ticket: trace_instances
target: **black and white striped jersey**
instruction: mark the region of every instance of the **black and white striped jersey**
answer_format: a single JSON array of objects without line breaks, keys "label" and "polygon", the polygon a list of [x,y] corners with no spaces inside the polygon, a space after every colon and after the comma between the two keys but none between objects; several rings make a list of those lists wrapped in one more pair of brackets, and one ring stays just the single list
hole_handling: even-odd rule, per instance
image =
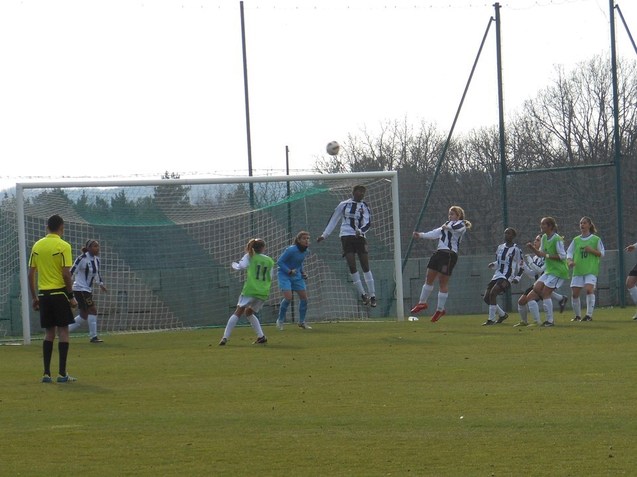
[{"label": "black and white striped jersey", "polygon": [[100,261],[98,256],[94,256],[87,252],[86,252],[77,257],[71,269],[71,275],[75,276],[74,281],[72,286],[72,290],[77,291],[92,292],[92,286],[95,281],[99,284],[104,284],[100,274]]},{"label": "black and white striped jersey", "polygon": [[364,237],[371,225],[371,211],[368,205],[363,201],[358,202],[351,198],[350,199],[340,202],[334,211],[322,235],[326,239],[341,220],[341,224],[339,236],[351,236],[358,235]]},{"label": "black and white striped jersey", "polygon": [[496,253],[496,260],[492,263],[494,270],[494,274],[491,280],[504,279],[511,281],[515,279],[519,281],[520,278],[524,272],[524,264],[521,249],[515,244],[508,245],[506,242],[498,246]]},{"label": "black and white striped jersey", "polygon": [[459,220],[455,221],[448,221],[440,227],[428,232],[419,233],[420,238],[434,240],[439,239],[437,250],[449,250],[458,253],[460,243],[466,231],[466,225],[464,220]]}]

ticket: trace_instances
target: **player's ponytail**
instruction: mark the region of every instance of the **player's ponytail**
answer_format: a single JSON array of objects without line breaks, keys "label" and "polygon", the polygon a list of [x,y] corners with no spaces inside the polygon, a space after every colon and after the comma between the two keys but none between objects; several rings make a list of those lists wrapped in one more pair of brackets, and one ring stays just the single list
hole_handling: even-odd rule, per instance
[{"label": "player's ponytail", "polygon": [[249,255],[251,257],[256,253],[260,253],[264,250],[265,246],[265,242],[263,239],[259,238],[252,238],[248,243],[246,247],[246,251]]}]

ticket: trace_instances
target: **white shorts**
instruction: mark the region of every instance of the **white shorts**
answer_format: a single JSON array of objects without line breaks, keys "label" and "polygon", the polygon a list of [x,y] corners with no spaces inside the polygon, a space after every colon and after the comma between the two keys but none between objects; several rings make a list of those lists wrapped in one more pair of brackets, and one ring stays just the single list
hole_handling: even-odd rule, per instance
[{"label": "white shorts", "polygon": [[248,296],[240,295],[238,301],[237,306],[242,307],[249,307],[255,312],[260,311],[264,304],[264,300]]},{"label": "white shorts", "polygon": [[573,276],[571,280],[571,287],[582,288],[586,285],[592,285],[595,289],[597,281],[597,276],[592,274],[588,274],[583,276]]},{"label": "white shorts", "polygon": [[556,289],[560,287],[564,283],[564,279],[560,278],[556,276],[547,274],[546,273],[541,275],[537,281],[543,283],[547,287],[552,289]]}]

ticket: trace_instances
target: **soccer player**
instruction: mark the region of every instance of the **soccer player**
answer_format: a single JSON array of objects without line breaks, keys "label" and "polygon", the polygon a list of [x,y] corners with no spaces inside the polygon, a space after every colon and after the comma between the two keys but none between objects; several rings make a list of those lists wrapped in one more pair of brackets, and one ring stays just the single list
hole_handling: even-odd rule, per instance
[{"label": "soccer player", "polygon": [[[637,305],[637,263],[629,273],[626,279],[626,287],[632,299],[633,303]],[[627,246],[625,249],[626,252],[632,252],[637,249],[637,242]],[[636,312],[632,319],[637,321],[637,314]]]},{"label": "soccer player", "polygon": [[448,281],[457,262],[459,245],[465,233],[473,225],[465,217],[465,211],[460,206],[451,206],[448,212],[448,220],[441,226],[427,233],[414,232],[412,237],[433,240],[438,240],[437,250],[431,257],[427,266],[427,272],[426,279],[421,292],[419,302],[411,309],[411,313],[415,314],[428,308],[427,301],[433,289],[433,284],[437,277],[439,285],[437,309],[431,319],[432,322],[436,322],[446,314],[445,306],[448,295]]},{"label": "soccer player", "polygon": [[73,332],[80,327],[83,320],[88,323],[90,343],[102,343],[102,340],[98,337],[97,328],[97,307],[93,299],[93,284],[97,283],[102,291],[107,292],[107,288],[105,286],[100,273],[100,245],[97,240],[89,239],[82,249],[82,254],[77,257],[71,269],[71,273],[74,277],[73,287],[73,294],[78,304],[79,312],[75,318],[75,322],[69,326],[69,332]]},{"label": "soccer player", "polygon": [[[520,322],[514,325],[514,327],[529,326],[528,319],[528,307],[526,295],[531,292],[535,283],[544,272],[545,268],[545,258],[534,255],[524,254],[524,272],[532,281],[531,287],[527,288],[518,301],[518,310],[520,314]],[[567,297],[558,293],[553,291],[550,298],[557,301],[559,305],[559,310],[562,314],[568,301]],[[533,243],[536,248],[539,248],[541,244],[541,235],[537,235]],[[539,317],[537,323],[539,326]]]},{"label": "soccer player", "polygon": [[285,321],[286,313],[293,296],[293,291],[296,291],[300,299],[299,310],[299,320],[298,327],[305,329],[311,329],[310,325],[306,323],[307,301],[306,283],[307,275],[303,268],[303,263],[309,252],[310,234],[306,231],[300,231],[295,238],[294,244],[286,248],[277,261],[278,269],[278,285],[284,296],[280,304],[279,314],[276,324],[278,329],[282,331]]},{"label": "soccer player", "polygon": [[[583,216],[579,223],[581,234],[574,238],[567,250],[567,264],[572,270],[571,288],[572,292],[571,302],[575,316],[571,321],[592,321],[596,298],[595,290],[599,273],[600,260],[605,254],[605,249],[600,237],[596,235],[596,227],[589,217]],[[583,287],[586,291],[586,315],[581,319],[581,308],[580,293]]]},{"label": "soccer player", "polygon": [[64,231],[64,222],[62,217],[56,214],[47,219],[47,235],[34,244],[30,255],[28,281],[34,310],[39,310],[41,327],[45,329],[45,335],[43,343],[43,356],[44,372],[41,382],[46,383],[52,383],[50,367],[56,331],[58,336],[59,374],[56,381],[61,384],[76,381],[74,377],[67,375],[67,360],[69,348],[69,336],[68,325],[74,322],[71,308],[77,306],[72,290],[72,277],[70,271],[72,260],[72,252],[70,244],[62,239]]},{"label": "soccer player", "polygon": [[[537,323],[540,323],[540,314],[537,300],[542,298],[546,319],[541,326],[548,327],[554,327],[553,304],[550,298],[554,290],[560,287],[568,277],[568,270],[566,262],[566,254],[563,243],[563,239],[557,232],[557,223],[553,217],[543,217],[540,224],[542,233],[540,247],[530,241],[527,245],[533,252],[537,256],[545,259],[545,271],[538,279],[529,293],[521,297],[518,302],[519,308],[528,304],[528,308]],[[521,316],[522,322],[524,322],[524,316]]]},{"label": "soccer player", "polygon": [[253,237],[246,246],[246,253],[239,262],[233,262],[231,267],[235,270],[246,270],[246,279],[234,313],[229,318],[222,338],[218,345],[225,346],[240,317],[245,313],[247,319],[257,334],[254,344],[267,344],[267,339],[262,330],[259,320],[255,314],[260,311],[269,295],[274,267],[274,260],[263,253],[265,249],[265,243],[263,239]]},{"label": "soccer player", "polygon": [[482,325],[493,325],[497,323],[501,323],[509,317],[507,313],[499,314],[498,312],[499,317],[496,322],[497,300],[498,295],[505,293],[512,283],[518,284],[524,270],[522,254],[521,250],[513,241],[517,234],[516,230],[512,228],[507,228],[504,232],[504,236],[505,242],[499,245],[496,251],[496,261],[490,263],[489,268],[494,269],[494,274],[491,280],[488,284],[484,293],[484,301],[489,307],[489,315],[487,320]]},{"label": "soccer player", "polygon": [[[363,201],[367,189],[362,185],[357,185],[353,187],[352,198],[341,202],[337,206],[323,232],[317,239],[319,243],[327,238],[340,221],[340,235],[343,253],[346,260],[353,283],[359,293],[364,304],[376,307],[377,303],[373,275],[369,267],[368,246],[365,235],[371,225],[371,211],[367,203]],[[367,288],[366,292],[356,267],[356,256],[358,256]]]}]

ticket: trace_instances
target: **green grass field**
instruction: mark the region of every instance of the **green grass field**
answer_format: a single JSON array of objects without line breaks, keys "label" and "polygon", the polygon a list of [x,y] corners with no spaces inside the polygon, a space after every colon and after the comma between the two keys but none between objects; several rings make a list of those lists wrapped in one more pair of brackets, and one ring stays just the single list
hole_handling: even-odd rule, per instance
[{"label": "green grass field", "polygon": [[[429,322],[319,323],[307,332],[289,324],[282,333],[271,326],[264,327],[270,342],[265,346],[252,345],[254,336],[250,327],[237,328],[226,348],[217,346],[223,330],[215,329],[149,334],[105,335],[103,345],[89,344],[84,334],[73,336],[68,371],[80,380],[71,384],[41,384],[41,340],[29,346],[0,346],[1,394],[0,474],[9,476],[102,475],[202,476],[215,475],[326,476],[482,476],[529,475],[568,476],[635,475],[637,471],[637,322],[631,321],[632,309],[599,309],[592,323],[570,323],[568,313],[558,316],[555,328],[513,328],[517,315],[498,326],[482,327],[485,316],[445,316],[437,325]],[[53,370],[58,369],[56,345]]]}]

